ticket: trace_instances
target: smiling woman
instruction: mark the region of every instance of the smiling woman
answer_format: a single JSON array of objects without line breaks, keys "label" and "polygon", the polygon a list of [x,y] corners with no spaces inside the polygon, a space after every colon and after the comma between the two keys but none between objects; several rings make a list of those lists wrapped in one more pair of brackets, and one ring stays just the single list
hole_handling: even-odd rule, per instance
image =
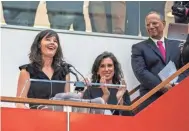
[{"label": "smiling woman", "polygon": [[[43,99],[49,99],[55,96],[57,93],[68,92],[70,91],[70,84],[54,83],[34,82],[29,82],[25,84],[27,80],[32,79],[37,79],[56,80],[69,81],[70,79],[69,73],[67,69],[66,68],[62,66],[63,60],[63,56],[58,34],[55,31],[51,30],[45,30],[43,31],[42,31],[36,36],[34,41],[31,47],[30,53],[29,55],[30,63],[25,65],[20,66],[19,69],[21,70],[18,82],[17,92],[17,96],[20,97],[36,98]],[[23,104],[18,103],[20,104],[16,104],[16,107],[21,108],[28,108]],[[36,108],[39,106],[30,104],[30,108]]]},{"label": "smiling woman", "polygon": [[[101,83],[112,84],[125,85],[125,87],[121,87],[111,88],[107,86],[101,85],[100,87],[96,87],[92,86],[85,90],[84,95],[84,99],[93,99],[98,97],[102,97],[106,103],[116,105],[118,104],[123,105],[130,105],[131,103],[130,99],[126,85],[126,83],[123,76],[122,70],[120,64],[114,54],[110,52],[104,52],[98,56],[97,57],[94,62],[91,73],[92,73],[92,80],[91,78],[92,83]],[[112,110],[112,114],[117,115],[132,115],[132,113],[127,111],[123,112],[117,111],[114,110],[113,112]]]}]

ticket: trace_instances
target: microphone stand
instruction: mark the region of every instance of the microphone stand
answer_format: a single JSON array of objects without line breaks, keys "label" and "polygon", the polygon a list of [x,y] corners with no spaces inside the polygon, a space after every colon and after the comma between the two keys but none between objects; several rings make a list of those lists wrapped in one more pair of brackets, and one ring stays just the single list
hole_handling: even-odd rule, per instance
[{"label": "microphone stand", "polygon": [[84,82],[80,81],[79,80],[78,75],[70,69],[69,68],[70,73],[72,73],[76,78],[76,82],[74,84],[75,88],[76,86],[75,90],[78,92],[83,91],[85,86]]},{"label": "microphone stand", "polygon": [[[68,69],[68,71],[76,77],[76,83],[75,81],[74,85],[76,88],[74,89],[78,92],[83,91],[85,87],[86,84],[87,86],[87,83],[83,75],[78,71],[77,70],[74,66],[68,63],[65,62],[65,60],[62,64],[63,67],[67,69]],[[78,76],[74,71],[70,69],[71,67],[84,78],[85,83],[81,81],[80,81]]]}]

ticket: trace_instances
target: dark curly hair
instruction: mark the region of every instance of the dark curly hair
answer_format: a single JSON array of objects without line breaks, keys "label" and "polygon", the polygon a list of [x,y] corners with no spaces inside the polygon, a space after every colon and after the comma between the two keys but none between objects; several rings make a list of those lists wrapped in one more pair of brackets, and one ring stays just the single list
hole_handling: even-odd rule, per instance
[{"label": "dark curly hair", "polygon": [[123,74],[122,71],[121,66],[117,59],[114,55],[113,53],[109,52],[105,51],[107,52],[104,52],[97,57],[94,62],[91,73],[92,73],[92,82],[94,82],[95,84],[95,82],[99,83],[100,81],[100,77],[97,73],[98,71],[102,60],[106,58],[110,58],[113,62],[114,66],[114,75],[112,80],[113,84],[120,84],[121,78],[123,78]]},{"label": "dark curly hair", "polygon": [[54,69],[58,66],[60,66],[63,61],[63,55],[62,50],[60,44],[59,37],[57,33],[55,31],[51,30],[47,29],[49,30],[40,31],[42,32],[38,33],[34,40],[30,50],[29,57],[31,64],[32,64],[37,67],[37,68],[42,69],[43,63],[41,51],[40,44],[41,44],[41,40],[45,37],[52,37],[52,36],[56,37],[58,46],[55,56],[53,57],[52,68]]}]

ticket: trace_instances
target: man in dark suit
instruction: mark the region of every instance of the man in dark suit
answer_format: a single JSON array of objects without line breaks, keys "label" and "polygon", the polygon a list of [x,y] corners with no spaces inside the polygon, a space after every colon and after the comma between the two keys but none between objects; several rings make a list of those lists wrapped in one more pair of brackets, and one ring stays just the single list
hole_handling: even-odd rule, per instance
[{"label": "man in dark suit", "polygon": [[[178,41],[170,40],[166,39],[163,35],[163,31],[165,27],[165,23],[164,18],[159,13],[155,12],[150,12],[146,17],[145,21],[146,25],[146,28],[149,35],[148,39],[136,44],[132,46],[132,57],[131,55],[132,68],[136,77],[140,83],[140,96],[143,96],[159,84],[161,83],[161,79],[159,78],[158,73],[171,61],[175,63],[177,69],[181,68],[181,55],[179,46],[180,42]],[[169,89],[172,87],[169,83],[161,90],[156,93],[143,103],[141,105],[139,110],[141,110],[154,101],[167,91]]]},{"label": "man in dark suit", "polygon": [[36,16],[36,12],[39,2],[40,1],[2,1],[3,14],[6,24],[11,25],[29,26],[34,26],[35,16]]}]

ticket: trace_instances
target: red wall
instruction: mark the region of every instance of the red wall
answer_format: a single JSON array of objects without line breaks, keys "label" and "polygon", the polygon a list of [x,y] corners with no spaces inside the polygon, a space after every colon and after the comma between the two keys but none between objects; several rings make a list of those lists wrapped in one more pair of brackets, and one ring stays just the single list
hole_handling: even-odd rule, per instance
[{"label": "red wall", "polygon": [[[70,130],[73,131],[107,131],[105,130],[112,131],[127,131],[125,130],[132,131],[189,131],[189,77],[157,100],[135,116],[133,117],[111,116],[88,114],[70,113]],[[2,131],[66,131],[66,113],[62,112],[41,111],[33,110],[20,109],[2,108],[1,113],[1,117],[2,123],[1,124]]]}]

